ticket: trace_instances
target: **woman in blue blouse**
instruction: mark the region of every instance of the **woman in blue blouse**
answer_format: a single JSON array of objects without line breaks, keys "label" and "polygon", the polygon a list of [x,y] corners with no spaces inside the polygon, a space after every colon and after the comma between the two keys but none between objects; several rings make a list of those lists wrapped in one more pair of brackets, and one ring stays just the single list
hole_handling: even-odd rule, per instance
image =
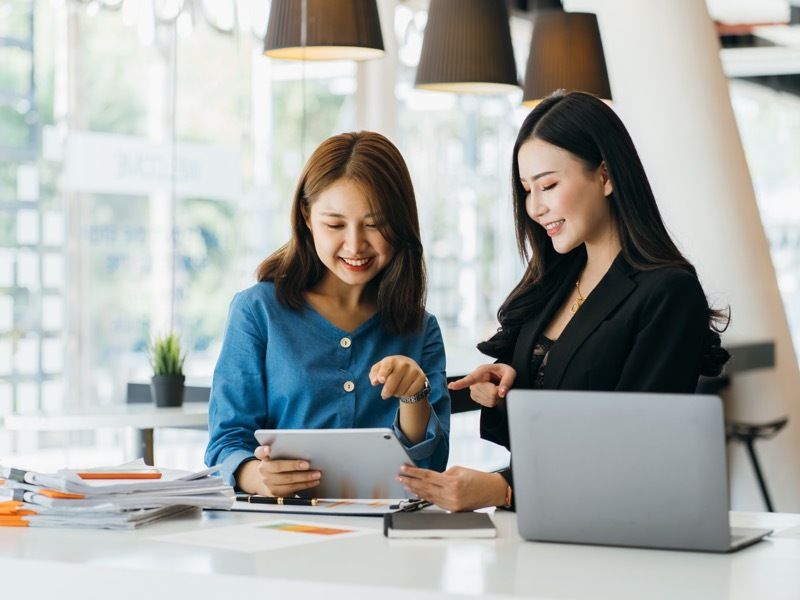
[{"label": "woman in blue blouse", "polygon": [[445,380],[445,351],[437,319],[425,311],[426,275],[414,192],[407,166],[396,147],[380,133],[360,132],[332,136],[315,150],[302,172],[291,211],[292,239],[259,266],[255,286],[234,295],[220,355],[213,377],[209,415],[210,438],[205,457],[207,465],[220,464],[226,480],[247,492],[281,497],[318,485],[321,474],[303,460],[270,460],[268,446],[258,447],[253,435],[256,429],[345,428],[392,427],[416,464],[441,472],[447,463],[450,410]]}]

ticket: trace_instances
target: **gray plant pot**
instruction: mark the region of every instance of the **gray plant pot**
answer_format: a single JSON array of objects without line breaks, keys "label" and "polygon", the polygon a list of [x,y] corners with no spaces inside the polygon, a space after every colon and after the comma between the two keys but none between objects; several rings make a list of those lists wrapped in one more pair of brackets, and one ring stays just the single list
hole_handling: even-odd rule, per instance
[{"label": "gray plant pot", "polygon": [[178,407],[183,404],[185,375],[153,375],[151,379],[151,396],[154,402],[157,407]]}]

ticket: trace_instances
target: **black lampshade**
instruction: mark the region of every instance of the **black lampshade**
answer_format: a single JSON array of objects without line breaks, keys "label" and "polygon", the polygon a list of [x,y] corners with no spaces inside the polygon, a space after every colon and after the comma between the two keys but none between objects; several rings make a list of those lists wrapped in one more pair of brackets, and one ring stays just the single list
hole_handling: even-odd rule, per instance
[{"label": "black lampshade", "polygon": [[543,97],[558,89],[586,91],[607,100],[611,100],[611,91],[596,14],[589,13],[570,13],[558,10],[540,12],[535,15],[530,53],[527,65],[523,89],[523,104],[533,106]]},{"label": "black lampshade", "polygon": [[416,87],[430,90],[469,93],[504,93],[519,88],[510,32],[508,9],[504,0],[431,0],[415,82]]},{"label": "black lampshade", "polygon": [[[376,0],[271,0],[271,10],[264,45],[264,53],[270,57],[299,60],[364,60],[382,57],[385,53]],[[305,29],[302,21],[305,13]]]}]

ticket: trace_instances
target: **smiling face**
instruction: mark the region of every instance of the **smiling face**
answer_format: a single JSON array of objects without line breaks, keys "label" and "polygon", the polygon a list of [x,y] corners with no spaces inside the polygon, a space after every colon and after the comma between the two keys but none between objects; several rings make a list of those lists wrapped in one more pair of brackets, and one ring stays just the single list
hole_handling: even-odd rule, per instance
[{"label": "smiling face", "polygon": [[585,242],[587,246],[618,243],[611,218],[608,196],[612,193],[613,189],[604,164],[593,170],[587,170],[585,164],[563,149],[538,139],[531,139],[520,146],[518,157],[518,164],[521,183],[526,192],[526,211],[529,217],[544,228],[558,253],[565,254]]},{"label": "smiling face", "polygon": [[328,271],[324,278],[337,277],[342,283],[352,286],[365,286],[388,265],[394,255],[395,249],[383,236],[376,226],[381,215],[373,214],[362,189],[351,181],[339,180],[323,190],[311,205],[310,214],[305,221],[311,231],[316,252]]}]

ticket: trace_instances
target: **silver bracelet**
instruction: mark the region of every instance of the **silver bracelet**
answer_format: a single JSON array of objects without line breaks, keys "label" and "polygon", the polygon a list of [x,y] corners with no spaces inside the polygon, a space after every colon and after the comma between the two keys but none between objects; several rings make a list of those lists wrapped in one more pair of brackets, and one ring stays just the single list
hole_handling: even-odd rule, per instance
[{"label": "silver bracelet", "polygon": [[423,389],[415,395],[404,397],[398,396],[399,401],[403,403],[409,404],[413,404],[425,399],[427,399],[430,393],[430,386],[428,381],[426,377],[424,384]]}]

